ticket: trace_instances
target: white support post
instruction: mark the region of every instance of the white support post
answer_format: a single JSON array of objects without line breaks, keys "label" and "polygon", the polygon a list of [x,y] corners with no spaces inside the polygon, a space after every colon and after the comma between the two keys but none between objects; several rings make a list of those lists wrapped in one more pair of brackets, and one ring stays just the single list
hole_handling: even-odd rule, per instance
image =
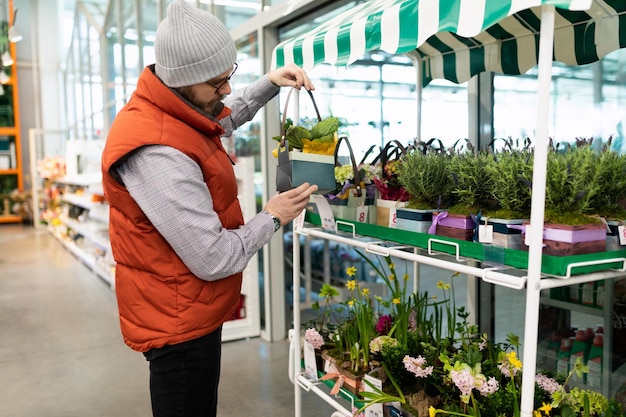
[{"label": "white support post", "polygon": [[545,203],[548,144],[548,122],[550,102],[555,10],[555,6],[542,6],[538,66],[537,112],[533,171],[531,221],[529,255],[524,339],[523,366],[521,405],[521,417],[533,417],[533,398],[535,382],[536,358],[536,348],[538,340],[538,319],[540,303],[540,289],[539,281],[541,277],[541,267]]}]

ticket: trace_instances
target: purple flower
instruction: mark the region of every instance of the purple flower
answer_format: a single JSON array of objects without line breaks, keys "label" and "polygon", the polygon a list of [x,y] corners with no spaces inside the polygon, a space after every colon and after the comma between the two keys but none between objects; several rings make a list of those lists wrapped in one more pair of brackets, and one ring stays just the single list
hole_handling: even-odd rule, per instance
[{"label": "purple flower", "polygon": [[390,315],[381,315],[379,318],[377,323],[375,329],[378,334],[386,335],[388,333],[392,326],[392,319]]}]

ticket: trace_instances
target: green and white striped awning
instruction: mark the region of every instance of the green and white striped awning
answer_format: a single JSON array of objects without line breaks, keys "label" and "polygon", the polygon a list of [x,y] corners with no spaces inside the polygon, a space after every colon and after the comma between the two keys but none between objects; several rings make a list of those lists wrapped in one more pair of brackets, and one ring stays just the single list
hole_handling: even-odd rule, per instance
[{"label": "green and white striped awning", "polygon": [[626,46],[626,0],[372,0],[361,4],[302,35],[278,44],[273,53],[272,64],[274,68],[294,63],[308,70],[319,64],[325,63],[337,66],[346,66],[363,57],[366,52],[380,50],[395,54],[411,52],[420,59],[423,85],[427,85],[432,79],[443,78],[458,83],[465,82],[474,75],[484,71],[508,74],[521,74],[538,64],[539,37],[542,5],[553,5],[556,9],[553,59],[571,65],[579,65],[594,62],[611,52]]}]

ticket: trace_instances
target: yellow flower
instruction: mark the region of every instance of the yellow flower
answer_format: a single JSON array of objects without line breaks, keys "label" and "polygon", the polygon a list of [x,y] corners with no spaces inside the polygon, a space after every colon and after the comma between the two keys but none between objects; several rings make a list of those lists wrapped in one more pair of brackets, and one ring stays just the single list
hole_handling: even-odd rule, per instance
[{"label": "yellow flower", "polygon": [[515,351],[511,351],[508,356],[509,356],[508,360],[515,369],[521,369],[522,367],[522,362],[516,357],[516,353]]},{"label": "yellow flower", "polygon": [[541,412],[537,410],[534,410],[533,413],[534,417],[542,417]]},{"label": "yellow flower", "polygon": [[355,290],[357,287],[357,285],[356,280],[348,280],[346,284],[346,287],[351,291]]},{"label": "yellow flower", "polygon": [[429,409],[429,417],[435,417],[437,413],[437,410],[432,406],[430,406]]},{"label": "yellow flower", "polygon": [[542,407],[539,408],[539,410],[544,412],[546,416],[549,416],[549,414],[552,408],[551,404],[549,403],[542,402]]},{"label": "yellow flower", "polygon": [[390,269],[394,269],[395,268],[395,264],[394,263],[390,263],[389,266]]},{"label": "yellow flower", "polygon": [[395,278],[395,274],[390,274],[388,278],[389,280],[390,281],[391,281],[395,280],[396,276]]},{"label": "yellow flower", "polygon": [[367,296],[369,293],[369,288],[363,288],[362,290],[362,294],[363,296]]},{"label": "yellow flower", "polygon": [[450,289],[450,285],[447,283],[443,281],[438,281],[437,283],[437,287],[441,289],[446,290]]},{"label": "yellow flower", "polygon": [[355,266],[350,267],[346,268],[346,274],[350,277],[356,276],[355,275],[357,270]]},{"label": "yellow flower", "polygon": [[403,277],[404,280],[407,281],[409,280],[409,274],[407,274],[405,273]]},{"label": "yellow flower", "polygon": [[392,301],[392,303],[397,305],[400,304],[400,299],[398,298],[394,298]]},{"label": "yellow flower", "polygon": [[349,307],[353,307],[354,303],[354,299],[352,299],[348,301],[348,303]]}]

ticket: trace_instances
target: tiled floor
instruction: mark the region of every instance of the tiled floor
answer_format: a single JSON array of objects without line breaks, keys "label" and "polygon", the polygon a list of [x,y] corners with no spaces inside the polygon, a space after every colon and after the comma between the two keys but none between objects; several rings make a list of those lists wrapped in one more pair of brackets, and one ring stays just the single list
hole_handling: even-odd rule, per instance
[{"label": "tiled floor", "polygon": [[[148,386],[148,365],[141,354],[133,351],[124,345],[119,331],[115,295],[106,284],[94,275],[46,231],[36,231],[30,226],[0,225],[0,417],[70,417],[151,416]],[[271,343],[256,338],[224,343],[219,410],[220,417],[249,416],[294,416],[294,388],[288,377],[288,343],[284,341]],[[334,410],[311,393],[304,392],[302,399],[302,417],[330,416]]]}]

